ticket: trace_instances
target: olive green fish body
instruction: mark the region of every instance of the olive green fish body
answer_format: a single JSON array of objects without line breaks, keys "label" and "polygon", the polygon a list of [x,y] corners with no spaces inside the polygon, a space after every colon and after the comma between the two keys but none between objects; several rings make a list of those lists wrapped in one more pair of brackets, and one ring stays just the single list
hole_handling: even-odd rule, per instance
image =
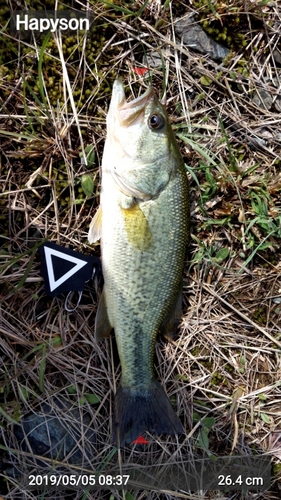
[{"label": "olive green fish body", "polygon": [[[138,203],[138,205],[148,225],[148,230],[143,229],[139,232],[140,223],[138,213],[134,214],[135,209],[124,209],[120,207],[117,196],[115,200],[110,199],[110,209],[103,208],[103,225],[107,228],[102,236],[102,260],[104,279],[104,290],[110,323],[114,328],[122,369],[122,386],[129,387],[136,391],[142,391],[148,388],[153,375],[153,359],[155,339],[160,326],[176,302],[182,279],[182,270],[185,253],[187,226],[187,210],[183,203],[179,204],[179,198],[187,199],[187,192],[183,192],[185,187],[184,178],[181,172],[177,172],[166,189],[162,191],[157,199]],[[136,235],[135,241],[128,234],[129,230]],[[133,220],[126,224],[127,216]],[[125,211],[134,213],[127,215]]]},{"label": "olive green fish body", "polygon": [[[93,223],[92,232],[101,237],[102,261],[104,280],[103,298],[97,313],[96,330],[98,336],[105,336],[110,328],[114,328],[122,370],[121,384],[116,397],[115,423],[113,441],[117,442],[119,437],[121,445],[134,440],[144,431],[172,434],[184,432],[182,426],[160,384],[154,379],[153,359],[156,336],[165,319],[173,312],[180,292],[188,231],[188,188],[183,163],[164,109],[150,89],[143,96],[132,102],[125,103],[122,83],[117,80],[114,85],[112,100],[108,116],[107,137],[103,157],[100,226],[98,231]],[[88,239],[95,240],[93,233]]]}]

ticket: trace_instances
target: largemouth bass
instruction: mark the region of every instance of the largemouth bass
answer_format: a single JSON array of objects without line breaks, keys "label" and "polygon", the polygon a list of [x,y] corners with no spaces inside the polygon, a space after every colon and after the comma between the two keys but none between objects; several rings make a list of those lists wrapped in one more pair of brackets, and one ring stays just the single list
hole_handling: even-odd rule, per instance
[{"label": "largemouth bass", "polygon": [[122,80],[115,80],[113,87],[112,97],[107,117],[107,132],[102,163],[102,177],[100,206],[90,226],[89,241],[94,242],[101,238],[101,248],[104,285],[96,316],[95,333],[97,339],[108,336],[113,327],[122,369],[121,384],[116,393],[113,432],[113,442],[122,445],[132,442],[145,431],[160,434],[179,434],[184,432],[181,422],[175,413],[160,383],[155,379],[153,361],[156,337],[159,330],[168,336],[181,309],[182,274],[189,228],[189,208],[187,179],[182,158],[174,137],[165,109],[155,95],[151,87],[141,96],[126,103]]}]

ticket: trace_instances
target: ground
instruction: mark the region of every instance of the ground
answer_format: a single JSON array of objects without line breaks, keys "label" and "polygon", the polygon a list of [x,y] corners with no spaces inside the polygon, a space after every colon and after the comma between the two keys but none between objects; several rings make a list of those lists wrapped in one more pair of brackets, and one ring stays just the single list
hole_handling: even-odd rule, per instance
[{"label": "ground", "polygon": [[[132,2],[89,2],[95,18],[93,30],[73,35],[29,37],[17,40],[9,25],[9,7],[0,9],[1,34],[0,65],[0,208],[0,356],[0,470],[10,468],[10,477],[2,473],[0,491],[7,498],[112,498],[135,499],[214,498],[279,498],[281,446],[280,363],[281,268],[280,251],[281,228],[280,93],[280,2],[162,2],[155,0]],[[99,173],[106,130],[105,121],[113,81],[116,76],[124,78],[127,95],[142,93],[150,81],[165,104],[185,163],[190,185],[191,211],[191,234],[183,280],[183,316],[177,339],[169,344],[160,338],[155,349],[157,374],[186,430],[186,436],[157,438],[146,434],[149,445],[137,445],[118,450],[110,445],[112,405],[120,373],[114,337],[97,344],[92,335],[101,283],[87,282],[79,307],[69,314],[64,308],[66,293],[52,298],[46,295],[40,269],[38,245],[47,239],[88,255],[100,256],[99,244],[89,245],[87,235],[90,222],[99,202]],[[171,464],[203,457],[225,457],[230,455],[259,456],[268,453],[272,460],[272,487],[263,493],[229,491],[144,491],[99,491],[94,489],[30,491],[23,486],[21,473],[12,478],[13,467],[27,474],[34,470],[42,474],[46,470],[32,450],[23,448],[16,436],[17,425],[25,416],[38,411],[47,401],[66,428],[70,425],[71,415],[61,411],[58,400],[80,412],[78,448],[86,449],[83,419],[87,415],[96,434],[93,457],[84,463],[86,472],[135,464]],[[196,21],[212,36],[230,49],[229,55],[221,62],[181,45],[175,34],[175,18],[194,12]],[[148,62],[151,52],[159,53],[161,64],[157,68]],[[30,8],[41,9],[41,4],[32,2]],[[20,9],[20,1],[10,7]],[[85,9],[81,1],[76,9]],[[64,465],[59,459],[54,467]]]}]

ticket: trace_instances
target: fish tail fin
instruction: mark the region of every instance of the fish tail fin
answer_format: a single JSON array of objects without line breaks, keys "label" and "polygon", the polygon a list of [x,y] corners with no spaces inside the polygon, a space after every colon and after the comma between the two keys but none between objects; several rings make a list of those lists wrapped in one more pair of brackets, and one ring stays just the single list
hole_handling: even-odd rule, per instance
[{"label": "fish tail fin", "polygon": [[131,443],[145,431],[149,431],[158,435],[165,434],[172,435],[185,433],[183,427],[178,417],[174,411],[164,390],[159,382],[154,380],[149,389],[143,392],[136,393],[128,388],[119,387],[116,394],[114,420],[112,442],[117,445],[120,440],[120,446]]}]

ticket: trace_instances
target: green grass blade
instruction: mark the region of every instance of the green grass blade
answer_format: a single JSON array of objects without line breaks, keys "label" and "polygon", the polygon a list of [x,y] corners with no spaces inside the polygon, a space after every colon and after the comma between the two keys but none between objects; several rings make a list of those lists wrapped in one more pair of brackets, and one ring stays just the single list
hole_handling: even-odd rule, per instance
[{"label": "green grass blade", "polygon": [[176,133],[177,137],[187,144],[189,145],[202,156],[211,164],[215,167],[217,167],[219,162],[219,160],[215,161],[211,156],[194,141],[191,139],[181,134]]},{"label": "green grass blade", "polygon": [[41,97],[43,104],[44,102],[45,110],[49,109],[47,107],[45,92],[45,89],[43,73],[42,67],[43,63],[43,59],[47,44],[48,44],[51,34],[52,33],[48,33],[48,34],[44,39],[39,55],[38,66],[39,91],[41,96]]},{"label": "green grass blade", "polygon": [[32,253],[29,260],[28,264],[24,273],[18,284],[15,287],[15,288],[14,292],[18,291],[24,284],[29,274],[32,267],[33,263],[37,250],[38,247],[34,248],[33,247]]},{"label": "green grass blade", "polygon": [[19,422],[18,422],[8,415],[3,408],[1,404],[0,407],[0,414],[2,414],[10,423],[14,424],[19,425]]},{"label": "green grass blade", "polygon": [[46,344],[44,344],[42,348],[42,359],[40,363],[39,374],[39,388],[42,393],[44,392],[44,382],[46,366]]}]

